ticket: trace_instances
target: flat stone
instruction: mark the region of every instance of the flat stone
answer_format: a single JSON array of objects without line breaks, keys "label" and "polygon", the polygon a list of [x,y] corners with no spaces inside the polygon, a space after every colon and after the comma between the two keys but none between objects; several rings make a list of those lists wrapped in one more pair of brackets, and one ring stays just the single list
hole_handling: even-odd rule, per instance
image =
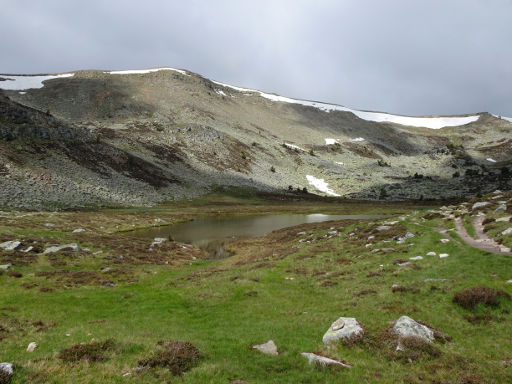
[{"label": "flat stone", "polygon": [[13,265],[10,263],[4,265],[0,265],[0,270],[7,270]]},{"label": "flat stone", "polygon": [[8,374],[6,375],[12,376],[14,372],[13,365],[14,364],[10,363],[4,362],[5,363],[0,363],[0,370]]},{"label": "flat stone", "polygon": [[428,278],[424,279],[424,282],[434,282],[432,281],[441,282],[446,282],[450,281],[449,279],[441,278]]},{"label": "flat stone", "polygon": [[509,222],[512,218],[512,216],[507,216],[505,217],[498,218],[497,217],[496,222]]},{"label": "flat stone", "polygon": [[440,259],[441,258],[445,258],[449,257],[449,254],[445,253],[441,253],[443,254],[439,254]]},{"label": "flat stone", "polygon": [[446,238],[442,238],[444,239],[440,239],[441,244],[442,243],[446,243],[450,242],[450,240]]},{"label": "flat stone", "polygon": [[20,241],[7,241],[0,244],[0,248],[1,248],[7,251],[10,251],[19,249],[22,245]]},{"label": "flat stone", "polygon": [[398,266],[406,266],[414,264],[410,262],[405,262],[396,264]]},{"label": "flat stone", "polygon": [[302,351],[301,355],[306,358],[308,359],[309,364],[318,364],[322,366],[333,365],[340,366],[348,368],[352,367],[351,366],[340,361],[322,356],[313,353],[303,352]]},{"label": "flat stone", "polygon": [[44,254],[53,253],[61,251],[67,249],[69,249],[73,251],[78,252],[82,250],[76,243],[69,243],[71,244],[66,244],[58,246],[53,246],[46,249],[43,253]]},{"label": "flat stone", "polygon": [[383,231],[388,230],[392,227],[388,225],[382,225],[380,226],[379,226],[375,229],[378,231]]},{"label": "flat stone", "polygon": [[355,318],[341,317],[334,321],[324,335],[322,340],[324,344],[327,344],[341,340],[345,340],[353,337],[357,337],[362,336],[364,331],[358,322]]},{"label": "flat stone", "polygon": [[507,210],[507,206],[504,204],[500,204],[495,210],[494,212],[506,211]]},{"label": "flat stone", "polygon": [[473,204],[472,209],[473,210],[485,207],[491,204],[488,202],[477,202]]},{"label": "flat stone", "polygon": [[410,257],[409,260],[413,260],[414,261],[419,260],[423,260],[423,257],[421,256],[416,256],[414,257]]},{"label": "flat stone", "polygon": [[33,352],[38,346],[39,345],[35,342],[30,342],[28,346],[26,351],[29,352]]},{"label": "flat stone", "polygon": [[437,255],[436,252],[430,251],[432,252],[429,252],[425,255],[430,256],[436,256]]},{"label": "flat stone", "polygon": [[261,344],[257,345],[253,345],[252,348],[257,350],[264,354],[271,355],[279,355],[278,350],[276,345],[273,340],[269,340],[268,342]]},{"label": "flat stone", "polygon": [[501,232],[503,233],[500,234],[504,235],[508,235],[512,234],[512,227],[510,228],[509,228]]},{"label": "flat stone", "polygon": [[512,279],[510,279],[505,282],[508,284],[512,284]]},{"label": "flat stone", "polygon": [[86,231],[86,230],[82,228],[78,228],[74,230],[73,229],[72,233],[81,233]]},{"label": "flat stone", "polygon": [[154,238],[154,241],[151,243],[150,247],[154,247],[153,246],[161,244],[167,240],[166,238],[160,238],[156,237],[158,238]]},{"label": "flat stone", "polygon": [[399,342],[396,350],[401,350],[403,349],[400,344],[400,338],[409,337],[417,337],[429,343],[434,341],[434,335],[433,331],[429,328],[415,321],[411,318],[407,316],[401,316],[395,323],[393,327],[393,331],[399,338]]}]

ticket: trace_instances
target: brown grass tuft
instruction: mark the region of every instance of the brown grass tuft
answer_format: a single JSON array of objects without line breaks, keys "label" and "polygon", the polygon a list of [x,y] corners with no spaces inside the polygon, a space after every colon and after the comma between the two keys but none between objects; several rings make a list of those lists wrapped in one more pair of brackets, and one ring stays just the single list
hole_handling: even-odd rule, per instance
[{"label": "brown grass tuft", "polygon": [[106,351],[111,351],[114,347],[114,342],[111,338],[107,340],[102,342],[94,342],[74,345],[70,348],[62,349],[59,354],[59,358],[67,362],[76,362],[82,360],[87,360],[93,362],[103,361],[107,359],[105,355]]},{"label": "brown grass tuft", "polygon": [[138,362],[139,366],[152,368],[157,367],[164,367],[169,369],[173,375],[180,375],[197,365],[202,356],[199,350],[194,345],[189,342],[177,341],[170,341],[162,346],[159,350],[153,353],[153,355]]},{"label": "brown grass tuft", "polygon": [[500,298],[510,299],[510,295],[504,291],[486,287],[482,286],[478,286],[459,292],[455,293],[453,298],[453,302],[464,308],[468,310],[473,310],[480,304],[487,306],[496,307],[500,305]]},{"label": "brown grass tuft", "polygon": [[2,370],[0,370],[0,384],[9,384],[11,381],[12,376],[10,375],[6,372]]}]

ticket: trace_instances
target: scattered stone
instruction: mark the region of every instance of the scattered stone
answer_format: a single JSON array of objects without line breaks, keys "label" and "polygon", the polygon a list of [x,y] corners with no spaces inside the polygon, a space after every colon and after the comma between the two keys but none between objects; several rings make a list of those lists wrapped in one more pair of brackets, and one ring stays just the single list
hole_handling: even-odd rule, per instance
[{"label": "scattered stone", "polygon": [[406,337],[416,337],[421,339],[427,342],[434,342],[434,332],[429,328],[415,321],[411,318],[407,316],[401,316],[395,323],[393,327],[393,332],[397,335],[399,339],[398,341],[397,350],[404,350],[400,343],[400,339]]},{"label": "scattered stone", "polygon": [[4,362],[5,363],[0,363],[0,371],[5,372],[7,375],[12,376],[14,372],[13,365],[14,364],[10,363]]},{"label": "scattered stone", "polygon": [[491,204],[488,202],[478,202],[473,204],[472,209],[473,210],[485,207]]},{"label": "scattered stone", "polygon": [[379,226],[375,229],[378,231],[383,231],[388,230],[392,227],[388,225],[382,225],[380,226]]},{"label": "scattered stone", "polygon": [[409,232],[408,231],[405,235],[396,237],[394,238],[399,244],[403,244],[405,241],[405,240],[410,238],[414,238],[416,236],[413,233]]},{"label": "scattered stone", "polygon": [[402,266],[406,266],[414,264],[408,261],[405,262],[399,263],[396,264],[396,265],[401,267]]},{"label": "scattered stone", "polygon": [[341,317],[331,324],[330,328],[327,330],[322,339],[324,344],[328,344],[332,342],[336,342],[340,340],[349,340],[362,337],[364,332],[363,329],[359,323],[355,318]]},{"label": "scattered stone", "polygon": [[334,359],[322,356],[312,353],[302,352],[304,353],[301,353],[302,356],[308,359],[309,364],[314,364],[312,363],[318,364],[322,366],[331,365],[341,366],[344,367],[349,368],[352,366],[348,364]]},{"label": "scattered stone", "polygon": [[75,243],[69,243],[71,244],[66,244],[58,246],[53,246],[46,249],[43,253],[44,254],[59,252],[60,251],[69,249],[76,252],[80,252],[82,249]]},{"label": "scattered stone", "polygon": [[56,225],[52,223],[45,223],[45,226],[48,227],[53,227]]},{"label": "scattered stone", "polygon": [[440,239],[441,244],[442,243],[446,243],[450,242],[450,240],[446,238],[442,238],[444,239]]},{"label": "scattered stone", "polygon": [[13,265],[10,263],[4,265],[0,265],[0,270],[7,270]]},{"label": "scattered stone", "polygon": [[376,239],[375,238],[375,236],[374,235],[370,235],[369,237],[368,235],[368,240]]},{"label": "scattered stone", "polygon": [[445,258],[449,257],[449,254],[445,253],[441,253],[443,254],[439,254],[440,259],[441,258]]},{"label": "scattered stone", "polygon": [[252,348],[257,350],[264,354],[271,355],[277,355],[279,354],[277,348],[277,347],[273,340],[269,340],[268,342],[261,344],[257,345],[253,345]]},{"label": "scattered stone", "polygon": [[508,235],[512,234],[512,227],[510,228],[509,228],[501,232],[503,233],[500,234],[504,235]]},{"label": "scattered stone", "polygon": [[72,233],[81,233],[86,231],[86,230],[82,228],[78,228],[74,230],[73,229]]},{"label": "scattered stone", "polygon": [[109,272],[113,269],[109,267],[106,267],[102,269],[101,272],[104,273],[105,273]]},{"label": "scattered stone", "polygon": [[7,241],[0,244],[0,248],[1,248],[7,251],[17,250],[17,249],[21,248],[22,245],[20,241]]},{"label": "scattered stone", "polygon": [[168,239],[164,238],[154,238],[154,241],[151,243],[150,248],[156,245],[158,245],[166,241]]},{"label": "scattered stone", "polygon": [[512,284],[512,279],[510,279],[505,282],[508,284]]},{"label": "scattered stone", "polygon": [[306,232],[304,231],[300,231],[302,232],[299,232],[295,235],[297,236],[301,236],[306,235]]},{"label": "scattered stone", "polygon": [[506,211],[507,210],[507,206],[504,204],[500,204],[495,210],[494,212]]},{"label": "scattered stone", "polygon": [[35,342],[30,342],[28,346],[26,351],[29,352],[34,352],[34,351],[38,346],[39,345]]},{"label": "scattered stone", "polygon": [[93,255],[97,255],[103,253],[103,251],[101,250],[94,252]]},{"label": "scattered stone", "polygon": [[35,248],[32,246],[27,247],[24,251],[23,249],[22,252],[27,253],[33,250]]},{"label": "scattered stone", "polygon": [[496,222],[509,222],[512,218],[512,216],[507,216],[505,217],[498,218],[497,217]]},{"label": "scattered stone", "polygon": [[423,257],[421,256],[416,256],[414,257],[410,257],[409,260],[413,260],[414,261],[419,260],[423,260]]},{"label": "scattered stone", "polygon": [[450,281],[449,279],[439,278],[428,278],[423,280],[425,281],[423,282],[434,282],[432,281],[441,282],[446,282]]}]

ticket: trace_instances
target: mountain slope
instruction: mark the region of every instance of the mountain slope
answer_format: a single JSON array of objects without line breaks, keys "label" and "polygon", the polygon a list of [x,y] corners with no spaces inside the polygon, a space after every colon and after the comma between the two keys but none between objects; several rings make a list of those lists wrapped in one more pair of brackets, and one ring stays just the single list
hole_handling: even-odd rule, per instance
[{"label": "mountain slope", "polygon": [[[511,188],[509,173],[512,157],[512,123],[486,113],[465,116],[413,118],[374,112],[362,112],[335,105],[291,99],[258,91],[225,85],[186,71],[163,68],[151,70],[125,71],[84,71],[43,77],[0,75],[0,88],[4,88],[0,112],[0,132],[5,132],[0,143],[0,159],[4,169],[0,181],[1,194],[0,205],[27,207],[50,205],[74,206],[88,204],[153,204],[160,201],[205,193],[214,185],[233,185],[269,190],[307,189],[311,192],[355,198],[417,199],[422,198],[445,198],[473,195],[499,188]],[[52,122],[80,140],[66,138],[54,126],[45,137],[36,132]],[[37,181],[37,175],[42,172],[51,176],[56,191]],[[13,120],[10,116],[15,111],[30,111],[28,121]],[[13,156],[24,158],[24,164],[12,160]]]}]

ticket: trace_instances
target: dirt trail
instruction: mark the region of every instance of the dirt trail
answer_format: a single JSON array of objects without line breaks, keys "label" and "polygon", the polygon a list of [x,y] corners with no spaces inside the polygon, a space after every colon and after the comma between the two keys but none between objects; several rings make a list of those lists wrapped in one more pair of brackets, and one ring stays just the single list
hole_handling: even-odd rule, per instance
[{"label": "dirt trail", "polygon": [[484,231],[483,221],[485,220],[485,215],[479,215],[473,219],[472,225],[474,227],[477,239],[475,239],[469,235],[464,227],[460,218],[456,218],[454,221],[458,235],[462,238],[464,242],[473,247],[485,251],[498,254],[512,256],[512,253],[510,249],[506,247],[499,244],[489,237]]}]

